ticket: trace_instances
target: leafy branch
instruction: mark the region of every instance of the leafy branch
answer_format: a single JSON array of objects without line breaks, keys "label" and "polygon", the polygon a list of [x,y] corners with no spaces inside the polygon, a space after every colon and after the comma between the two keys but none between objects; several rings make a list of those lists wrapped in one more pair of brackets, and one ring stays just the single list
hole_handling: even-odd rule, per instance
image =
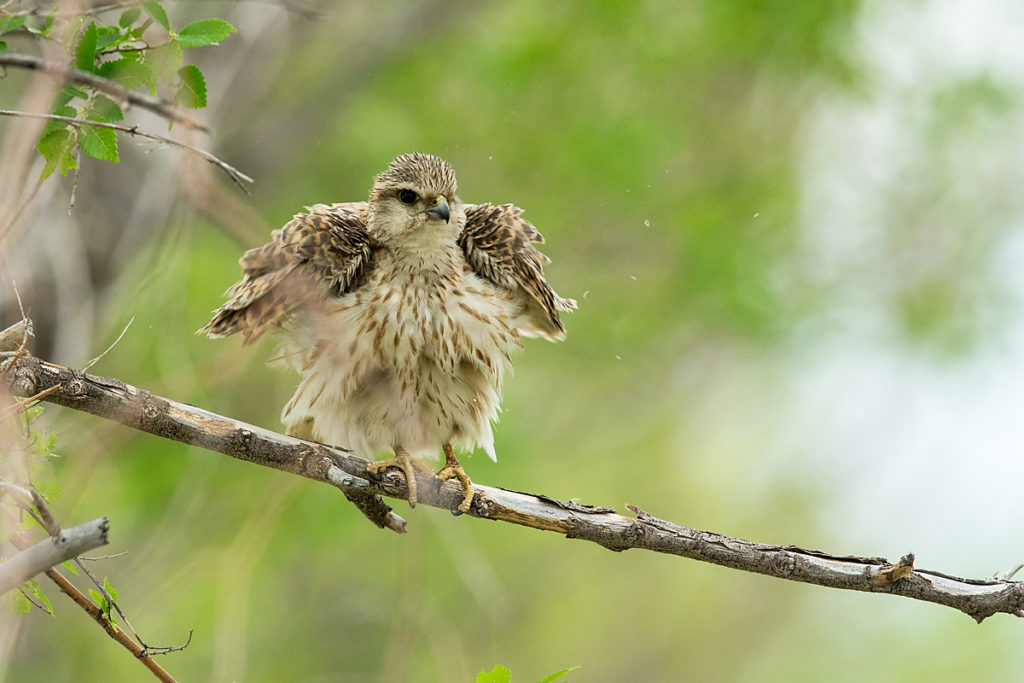
[{"label": "leafy branch", "polygon": [[[0,115],[7,116],[17,116],[41,119],[68,123],[76,135],[89,137],[90,133],[84,132],[88,127],[107,129],[124,133],[134,137],[142,137],[185,150],[195,154],[224,171],[243,191],[247,191],[242,181],[253,182],[252,178],[215,156],[203,150],[167,137],[139,130],[137,126],[124,126],[111,123],[78,119],[49,114],[38,114],[0,109]],[[55,166],[59,163],[63,164],[64,156],[47,163]],[[64,154],[70,154],[70,148],[66,148]]]},{"label": "leafy branch", "polygon": [[[1010,580],[1012,575],[986,580],[968,579],[916,567],[911,553],[894,563],[879,557],[837,556],[792,545],[763,544],[679,525],[656,517],[636,507],[628,506],[634,516],[623,515],[608,507],[586,505],[545,496],[474,484],[475,492],[468,516],[560,533],[567,538],[591,541],[616,552],[633,548],[665,553],[789,580],[842,589],[898,595],[951,607],[980,621],[1001,612],[1024,617],[1024,582]],[[313,479],[337,487],[378,526],[402,533],[406,522],[392,512],[381,496],[409,500],[405,475],[395,467],[378,476],[366,470],[370,462],[341,448],[334,448],[273,432],[146,392],[115,379],[94,376],[25,355],[5,360],[7,382],[13,396],[43,396],[43,400],[117,421],[138,430],[215,451],[249,462]],[[456,513],[464,495],[460,484],[418,477],[418,502]]]},{"label": "leafy branch", "polygon": [[[31,55],[0,52],[0,66],[7,66],[42,72],[67,83],[74,83],[106,94],[117,101],[149,110],[170,121],[180,123],[190,128],[206,132],[207,127],[165,101],[128,88],[113,80],[88,72],[66,66]],[[77,89],[58,95],[54,102],[54,110],[62,107],[76,97],[85,101],[90,95],[81,89]],[[103,111],[102,107],[95,113],[102,115]],[[108,114],[117,116],[111,109]],[[61,102],[61,98],[67,98],[67,102]]]},{"label": "leafy branch", "polygon": [[[0,10],[0,38],[23,34],[60,44],[69,57],[66,65],[25,54],[7,53],[8,41],[0,39],[0,66],[28,69],[48,74],[63,83],[54,96],[50,114],[35,146],[46,161],[41,180],[59,169],[63,176],[77,168],[80,153],[105,161],[119,162],[117,132],[139,134],[137,127],[108,125],[124,120],[126,105],[136,105],[189,128],[207,131],[206,127],[185,114],[182,109],[200,109],[207,105],[207,83],[201,70],[194,64],[184,63],[184,48],[216,45],[237,30],[229,22],[214,18],[198,20],[175,31],[161,3],[151,0],[126,8],[113,22],[102,19],[104,12],[125,7],[125,3],[115,3],[73,15],[62,14],[54,7],[48,14],[36,11],[12,12]],[[220,162],[234,182],[250,179]],[[166,98],[157,98],[160,87],[172,93]],[[149,138],[169,143],[169,138],[147,134]],[[196,151],[182,143],[171,144]],[[203,153],[208,162],[213,156]]]}]

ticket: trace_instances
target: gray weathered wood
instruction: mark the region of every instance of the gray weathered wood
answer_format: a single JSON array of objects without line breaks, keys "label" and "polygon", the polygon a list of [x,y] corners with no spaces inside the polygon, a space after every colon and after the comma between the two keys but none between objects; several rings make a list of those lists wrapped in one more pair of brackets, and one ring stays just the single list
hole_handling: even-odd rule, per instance
[{"label": "gray weathered wood", "polygon": [[[775,577],[841,589],[899,595],[955,608],[980,621],[998,612],[1024,616],[1024,583],[1018,581],[964,579],[914,567],[912,554],[893,564],[883,558],[838,556],[798,547],[762,544],[674,524],[630,506],[636,517],[623,515],[610,508],[584,505],[533,494],[474,484],[475,495],[468,515],[561,533],[568,538],[593,542],[615,551],[637,548],[675,555]],[[379,496],[409,499],[404,474],[395,467],[378,476],[367,471],[369,461],[343,449],[306,441],[240,422],[146,392],[115,379],[94,376],[25,355],[7,361],[4,376],[10,392],[17,396],[33,396],[52,387],[59,387],[42,399],[129,425],[130,427],[329,484],[338,488],[379,526],[403,532],[406,522],[392,512]],[[425,476],[417,479],[419,502],[455,512],[464,495],[460,485],[453,481],[442,482]]]},{"label": "gray weathered wood", "polygon": [[40,573],[44,572],[52,567],[108,543],[107,534],[109,527],[109,519],[103,517],[77,526],[61,530],[58,536],[48,538],[14,555],[0,564],[0,595],[12,590]]}]

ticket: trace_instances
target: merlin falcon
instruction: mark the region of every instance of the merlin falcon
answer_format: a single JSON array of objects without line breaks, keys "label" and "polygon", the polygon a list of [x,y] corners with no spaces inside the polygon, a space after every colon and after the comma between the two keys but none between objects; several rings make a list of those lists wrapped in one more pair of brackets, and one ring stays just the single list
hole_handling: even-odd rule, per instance
[{"label": "merlin falcon", "polygon": [[316,204],[273,233],[270,242],[241,256],[243,279],[228,290],[229,299],[202,330],[215,339],[240,332],[249,344],[273,327],[281,331],[282,349],[279,359],[302,375],[297,390],[281,412],[289,435],[349,448],[368,457],[393,452],[393,457],[372,463],[368,469],[377,474],[394,465],[405,473],[411,506],[417,498],[414,468],[429,469],[420,459],[446,454],[446,463],[436,476],[443,480],[458,478],[466,490],[459,510],[468,511],[473,495],[471,484],[452,448],[470,451],[480,446],[496,461],[492,425],[497,420],[503,377],[524,337],[565,338],[560,312],[576,309],[575,301],[559,297],[544,279],[542,265],[549,260],[533,246],[544,239],[516,205],[465,204],[458,198],[455,174],[448,162],[428,154],[415,153],[398,156],[375,180],[367,202]]}]

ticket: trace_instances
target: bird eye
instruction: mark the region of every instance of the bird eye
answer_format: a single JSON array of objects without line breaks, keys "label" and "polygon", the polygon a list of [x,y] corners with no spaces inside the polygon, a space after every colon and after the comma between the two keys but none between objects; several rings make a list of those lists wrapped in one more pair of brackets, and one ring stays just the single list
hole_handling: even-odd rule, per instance
[{"label": "bird eye", "polygon": [[399,192],[398,196],[401,202],[405,204],[412,204],[416,202],[418,198],[417,194],[413,191],[408,189],[404,189]]}]

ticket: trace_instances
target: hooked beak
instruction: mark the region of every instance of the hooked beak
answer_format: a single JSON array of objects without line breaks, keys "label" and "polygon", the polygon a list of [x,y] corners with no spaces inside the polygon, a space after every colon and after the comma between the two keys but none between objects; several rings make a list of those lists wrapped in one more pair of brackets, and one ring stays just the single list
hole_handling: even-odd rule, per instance
[{"label": "hooked beak", "polygon": [[445,197],[439,196],[435,201],[435,205],[426,211],[427,214],[432,217],[442,219],[447,223],[450,218],[450,207]]}]

